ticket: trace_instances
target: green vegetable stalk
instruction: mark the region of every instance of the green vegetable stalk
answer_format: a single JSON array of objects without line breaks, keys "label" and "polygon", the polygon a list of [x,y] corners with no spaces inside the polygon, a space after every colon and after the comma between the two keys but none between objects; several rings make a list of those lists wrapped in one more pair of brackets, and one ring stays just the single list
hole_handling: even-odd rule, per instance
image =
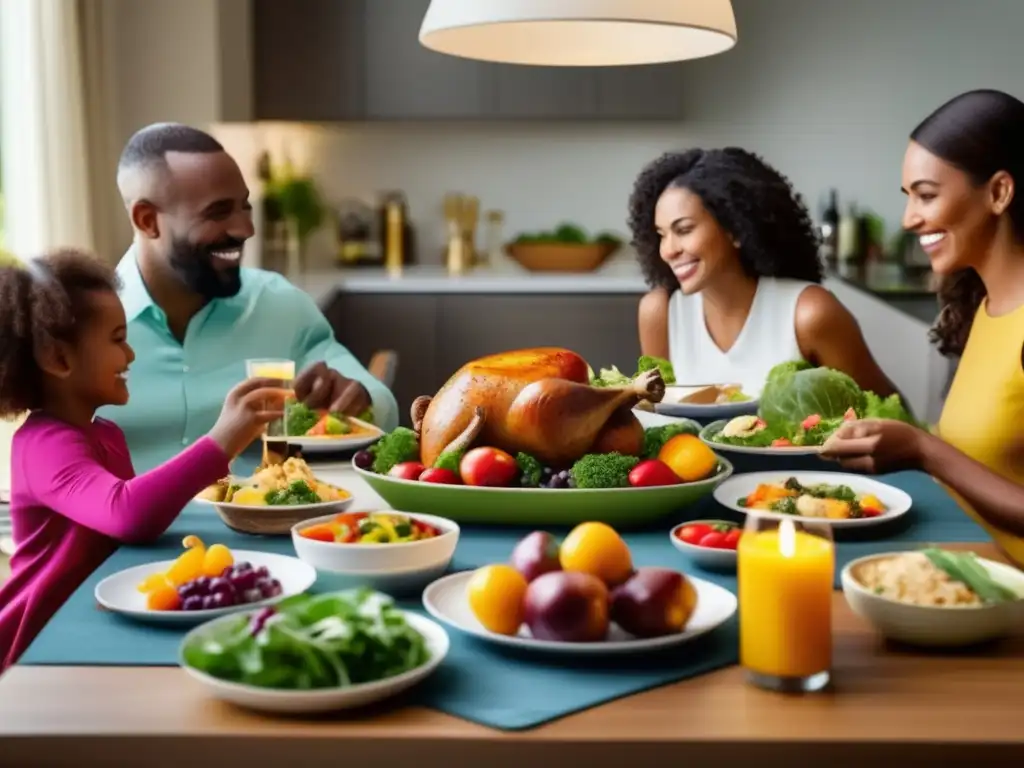
[{"label": "green vegetable stalk", "polygon": [[414,431],[405,427],[398,427],[393,431],[383,436],[368,449],[374,456],[372,468],[375,473],[386,474],[397,464],[408,461],[418,460],[420,453],[419,441]]},{"label": "green vegetable stalk", "polygon": [[972,552],[955,552],[934,548],[927,548],[922,551],[935,567],[945,572],[953,579],[961,582],[974,592],[985,603],[999,603],[1021,599],[1018,594],[994,580]]},{"label": "green vegetable stalk", "polygon": [[627,456],[614,452],[603,454],[588,454],[576,461],[570,472],[577,488],[584,489],[610,488],[627,487],[629,483],[629,472],[640,462],[636,456]]}]

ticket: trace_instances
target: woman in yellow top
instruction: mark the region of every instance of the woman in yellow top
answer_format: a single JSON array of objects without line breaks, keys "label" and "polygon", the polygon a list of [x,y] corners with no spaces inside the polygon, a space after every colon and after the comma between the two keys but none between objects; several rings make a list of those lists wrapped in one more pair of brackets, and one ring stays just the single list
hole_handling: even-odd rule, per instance
[{"label": "woman in yellow top", "polygon": [[922,468],[958,495],[968,513],[982,525],[1011,559],[1024,566],[1024,102],[1000,91],[980,90],[958,95],[931,114],[913,132],[903,161],[902,186],[908,199],[902,226],[916,234],[943,282],[939,294],[941,310],[932,334],[943,354],[962,356],[934,435],[894,421],[867,421],[845,425],[824,448],[824,454],[851,469],[873,472],[905,468]]}]

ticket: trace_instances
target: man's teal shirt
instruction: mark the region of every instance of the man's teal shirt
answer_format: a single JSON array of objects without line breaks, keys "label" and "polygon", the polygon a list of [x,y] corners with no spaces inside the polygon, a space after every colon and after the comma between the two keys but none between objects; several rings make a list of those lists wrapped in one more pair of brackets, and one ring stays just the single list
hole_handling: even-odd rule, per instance
[{"label": "man's teal shirt", "polygon": [[136,472],[145,472],[169,459],[213,428],[229,389],[246,377],[246,358],[282,358],[295,360],[297,371],[320,360],[343,375],[363,383],[372,398],[375,421],[383,430],[392,430],[399,424],[396,400],[388,388],[371,374],[349,351],[335,340],[332,328],[311,297],[274,272],[243,268],[241,274],[242,289],[236,296],[211,301],[191,320],[182,344],[169,331],[166,315],[153,301],[141,276],[132,248],[117,265],[122,287],[120,295],[128,320],[128,340],[137,355],[128,375],[130,399],[126,406],[105,407],[97,414],[118,424],[125,433]]}]

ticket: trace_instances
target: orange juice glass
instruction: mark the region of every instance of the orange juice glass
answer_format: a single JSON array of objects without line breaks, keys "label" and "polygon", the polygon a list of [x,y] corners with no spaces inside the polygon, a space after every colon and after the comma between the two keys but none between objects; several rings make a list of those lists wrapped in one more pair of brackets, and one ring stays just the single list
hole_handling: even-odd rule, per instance
[{"label": "orange juice glass", "polygon": [[[274,358],[246,359],[246,370],[248,378],[266,378],[278,380],[283,388],[291,389],[294,383],[296,364],[293,360]],[[287,404],[285,418],[268,423],[266,430],[267,437],[283,438],[288,436],[287,427]]]},{"label": "orange juice glass", "polygon": [[830,525],[784,516],[748,514],[744,532],[739,542],[737,556],[740,635],[740,662],[749,681],[761,687],[784,692],[807,692],[821,690],[829,684],[832,659],[832,607],[835,566],[834,547]]}]

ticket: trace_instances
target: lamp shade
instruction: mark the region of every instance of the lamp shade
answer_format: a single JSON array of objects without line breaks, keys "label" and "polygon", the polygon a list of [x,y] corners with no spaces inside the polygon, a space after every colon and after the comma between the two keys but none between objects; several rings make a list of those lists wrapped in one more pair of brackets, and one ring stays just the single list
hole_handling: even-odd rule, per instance
[{"label": "lamp shade", "polygon": [[419,41],[424,47],[441,53],[478,60],[527,65],[564,66],[616,66],[660,63],[711,56],[733,48],[737,39],[736,23],[730,0],[431,0],[419,32]]}]

